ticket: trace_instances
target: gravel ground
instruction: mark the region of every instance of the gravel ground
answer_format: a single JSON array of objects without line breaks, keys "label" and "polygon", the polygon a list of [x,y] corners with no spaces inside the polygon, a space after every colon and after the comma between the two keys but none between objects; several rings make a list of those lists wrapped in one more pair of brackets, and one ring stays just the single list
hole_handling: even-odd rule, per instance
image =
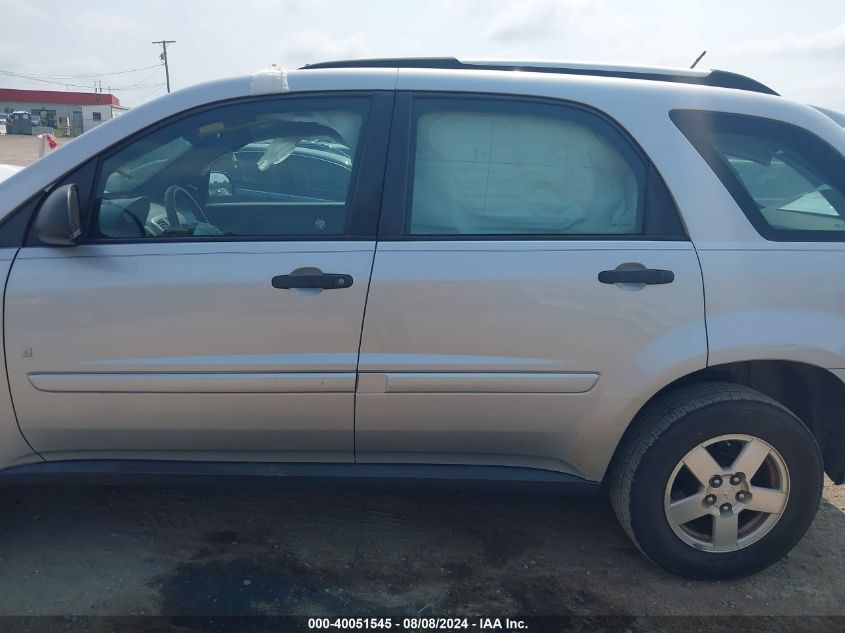
[{"label": "gravel ground", "polygon": [[[10,135],[0,135],[0,164],[19,165],[28,165],[38,159],[41,140],[35,136],[15,135]],[[57,142],[61,145],[73,139],[68,138],[56,138]]]},{"label": "gravel ground", "polygon": [[596,498],[408,490],[253,485],[178,488],[102,487],[20,488],[0,491],[0,615],[326,615],[487,615],[492,613],[530,615],[843,615],[845,492],[828,483],[820,513],[803,542],[784,560],[754,578],[722,583],[685,581],[663,572],[644,559],[624,535],[606,501]]}]

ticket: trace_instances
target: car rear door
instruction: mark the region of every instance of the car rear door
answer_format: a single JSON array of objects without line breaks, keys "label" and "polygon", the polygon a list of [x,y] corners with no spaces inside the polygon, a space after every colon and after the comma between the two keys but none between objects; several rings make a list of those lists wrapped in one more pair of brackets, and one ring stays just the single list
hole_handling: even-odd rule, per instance
[{"label": "car rear door", "polygon": [[[31,236],[14,261],[5,296],[5,335],[11,391],[21,429],[33,448],[49,459],[93,457],[326,461],[353,461],[354,386],[362,320],[375,243],[374,239],[393,94],[355,93],[275,96],[212,107],[168,121],[127,141],[75,175],[91,217],[81,244],[71,247],[45,246]],[[327,137],[350,153],[348,180],[339,195],[302,204],[271,196],[242,205],[207,198],[211,165],[249,141],[265,141],[267,173],[285,161],[284,152],[271,149]],[[86,183],[86,172],[97,176]]]},{"label": "car rear door", "polygon": [[662,179],[631,139],[607,118],[584,107],[564,103],[490,95],[398,94],[381,225],[363,332],[356,416],[357,462],[402,462],[540,467],[599,479],[631,413],[682,365],[689,371],[706,366],[702,278],[698,260]]}]

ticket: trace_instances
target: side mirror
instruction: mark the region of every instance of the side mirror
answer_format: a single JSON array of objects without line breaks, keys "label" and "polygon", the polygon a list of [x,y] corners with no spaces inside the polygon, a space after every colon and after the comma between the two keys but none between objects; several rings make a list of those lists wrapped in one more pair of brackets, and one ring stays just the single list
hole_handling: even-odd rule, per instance
[{"label": "side mirror", "polygon": [[72,246],[76,244],[82,235],[78,192],[77,185],[70,184],[59,187],[49,194],[42,204],[35,221],[34,230],[39,241],[45,244],[60,246]]},{"label": "side mirror", "polygon": [[209,176],[209,197],[223,197],[232,196],[234,193],[234,188],[229,178],[226,174],[219,172],[211,172]]}]

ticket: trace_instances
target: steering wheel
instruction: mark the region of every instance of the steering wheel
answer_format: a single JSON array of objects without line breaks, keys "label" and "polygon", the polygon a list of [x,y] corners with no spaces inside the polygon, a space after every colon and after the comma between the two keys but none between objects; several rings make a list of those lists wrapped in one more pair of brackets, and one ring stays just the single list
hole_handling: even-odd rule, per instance
[{"label": "steering wheel", "polygon": [[191,207],[190,211],[197,221],[208,223],[208,219],[202,207],[186,189],[178,185],[172,185],[165,190],[164,197],[164,206],[170,228],[170,230],[182,230],[183,228],[177,212],[177,201],[179,198],[189,203]]}]

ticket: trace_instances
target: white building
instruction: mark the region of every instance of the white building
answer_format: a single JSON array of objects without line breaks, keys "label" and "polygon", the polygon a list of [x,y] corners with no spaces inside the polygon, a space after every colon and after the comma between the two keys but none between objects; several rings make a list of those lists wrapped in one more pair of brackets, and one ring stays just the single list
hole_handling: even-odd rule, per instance
[{"label": "white building", "polygon": [[32,117],[37,117],[38,126],[63,130],[74,136],[126,111],[116,96],[106,93],[94,93],[38,90],[10,89],[0,88],[0,116],[9,117],[13,111],[28,111]]},{"label": "white building", "polygon": [[114,104],[104,104],[100,105],[81,105],[82,119],[82,125],[83,133],[106,121],[116,117],[129,109],[126,107]]}]

